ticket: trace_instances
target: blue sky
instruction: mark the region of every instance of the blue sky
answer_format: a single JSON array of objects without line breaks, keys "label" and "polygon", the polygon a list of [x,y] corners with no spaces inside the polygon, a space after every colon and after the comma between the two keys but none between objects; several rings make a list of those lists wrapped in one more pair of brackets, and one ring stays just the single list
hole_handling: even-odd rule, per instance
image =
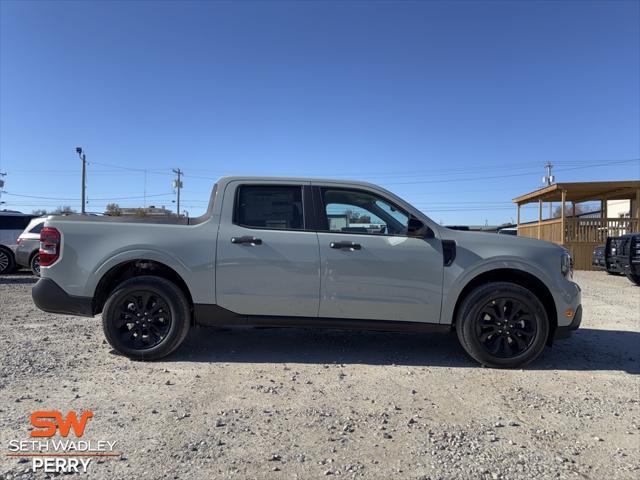
[{"label": "blue sky", "polygon": [[67,205],[80,208],[80,162],[74,151],[78,144],[88,153],[88,211],[100,211],[113,198],[123,207],[147,204],[172,206],[171,167],[184,170],[183,206],[192,216],[203,212],[213,180],[223,174],[296,175],[363,179],[379,183],[412,202],[437,221],[452,224],[502,223],[516,217],[510,199],[539,187],[547,160],[554,163],[558,181],[619,180],[640,177],[640,6],[639,1],[443,2],[18,2],[0,1],[0,172],[7,172],[3,207],[25,211]]}]

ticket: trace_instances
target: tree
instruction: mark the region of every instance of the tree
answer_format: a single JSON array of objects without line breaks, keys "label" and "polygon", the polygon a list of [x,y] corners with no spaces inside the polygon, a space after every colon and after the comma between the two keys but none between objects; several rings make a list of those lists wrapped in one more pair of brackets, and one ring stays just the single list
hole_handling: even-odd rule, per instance
[{"label": "tree", "polygon": [[[581,204],[575,204],[575,212],[576,216],[585,213],[587,213],[592,210],[587,206],[579,205]],[[569,217],[573,215],[573,210],[571,204],[565,203],[565,217]],[[554,209],[553,214],[553,218],[561,218],[561,206],[559,206]]]},{"label": "tree", "polygon": [[112,216],[120,216],[122,215],[122,211],[118,204],[116,203],[108,203],[106,207],[105,214]]},{"label": "tree", "polygon": [[38,216],[44,216],[48,214],[47,210],[45,209],[36,209],[32,211],[32,214]]},{"label": "tree", "polygon": [[60,206],[50,213],[56,215],[64,215],[73,214],[77,213],[77,211],[69,206]]}]

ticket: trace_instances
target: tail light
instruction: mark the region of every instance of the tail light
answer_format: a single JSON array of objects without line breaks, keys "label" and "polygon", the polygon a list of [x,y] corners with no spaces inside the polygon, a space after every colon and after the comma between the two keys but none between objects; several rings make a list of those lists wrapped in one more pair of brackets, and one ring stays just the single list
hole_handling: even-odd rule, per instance
[{"label": "tail light", "polygon": [[56,262],[60,255],[60,251],[61,237],[60,233],[57,229],[50,227],[43,227],[40,234],[40,246],[39,250],[40,266],[50,266]]}]

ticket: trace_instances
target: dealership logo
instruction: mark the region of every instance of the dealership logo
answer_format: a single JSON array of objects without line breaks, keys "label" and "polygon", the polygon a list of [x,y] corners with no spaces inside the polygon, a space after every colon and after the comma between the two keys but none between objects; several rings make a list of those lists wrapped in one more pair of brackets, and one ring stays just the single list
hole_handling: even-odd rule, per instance
[{"label": "dealership logo", "polygon": [[76,437],[82,437],[86,426],[87,420],[93,417],[93,411],[82,411],[80,420],[78,420],[76,413],[72,411],[67,413],[66,419],[64,419],[60,411],[37,411],[32,413],[31,418],[31,423],[37,430],[31,432],[31,437],[51,437],[55,435],[56,431],[59,431],[61,436],[67,437],[72,427]]},{"label": "dealership logo", "polygon": [[56,410],[35,411],[31,414],[30,419],[33,429],[30,434],[31,440],[10,440],[7,456],[12,457],[24,457],[31,458],[32,472],[41,471],[48,473],[86,473],[94,457],[113,457],[122,455],[114,450],[116,441],[98,440],[83,440],[88,423],[94,416],[93,411],[83,411],[79,413],[70,411],[65,414]]}]

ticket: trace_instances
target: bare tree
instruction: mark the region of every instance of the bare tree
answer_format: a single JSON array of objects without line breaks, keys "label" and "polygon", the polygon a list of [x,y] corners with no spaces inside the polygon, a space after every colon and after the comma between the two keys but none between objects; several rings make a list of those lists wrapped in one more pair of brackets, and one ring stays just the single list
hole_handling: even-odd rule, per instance
[{"label": "bare tree", "polygon": [[77,213],[77,210],[73,209],[69,206],[60,206],[51,212],[51,214],[56,215],[64,215],[73,214]]},{"label": "bare tree", "polygon": [[47,210],[45,209],[36,209],[32,211],[32,214],[38,216],[44,216],[48,214]]},{"label": "bare tree", "polygon": [[117,203],[108,203],[106,207],[105,214],[112,216],[121,216],[122,214],[122,210]]}]

